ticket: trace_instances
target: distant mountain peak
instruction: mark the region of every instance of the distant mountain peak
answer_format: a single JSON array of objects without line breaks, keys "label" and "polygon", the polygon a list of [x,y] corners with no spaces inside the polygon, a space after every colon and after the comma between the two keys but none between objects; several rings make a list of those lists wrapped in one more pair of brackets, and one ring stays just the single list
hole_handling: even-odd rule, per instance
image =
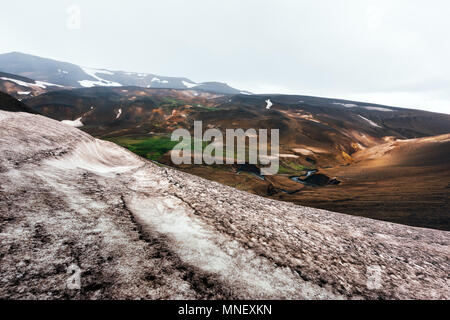
[{"label": "distant mountain peak", "polygon": [[87,87],[107,87],[130,86],[137,86],[147,88],[188,89],[193,89],[223,94],[230,94],[249,93],[231,87],[224,82],[210,81],[202,83],[197,83],[185,77],[171,77],[145,73],[121,71],[112,71],[107,69],[84,67],[69,63],[18,52],[8,52],[10,53],[0,54],[0,71],[66,87],[78,88]]}]

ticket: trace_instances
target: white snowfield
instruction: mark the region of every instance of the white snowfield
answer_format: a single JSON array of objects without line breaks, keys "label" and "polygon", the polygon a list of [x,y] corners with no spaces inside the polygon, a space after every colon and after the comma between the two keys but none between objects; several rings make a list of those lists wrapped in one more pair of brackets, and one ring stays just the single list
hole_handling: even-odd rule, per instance
[{"label": "white snowfield", "polygon": [[[0,111],[0,273],[0,298],[146,299],[421,299],[450,299],[450,232],[417,228],[345,215],[266,199],[149,162],[112,143],[98,140],[77,129],[41,116]],[[73,276],[70,270],[80,270]]]},{"label": "white snowfield", "polygon": [[103,79],[96,74],[101,74],[114,75],[114,73],[107,70],[99,69],[94,69],[90,68],[82,67],[82,70],[87,74],[95,79],[96,79],[96,81],[90,80],[84,80],[78,81],[81,86],[86,87],[104,86],[113,87],[118,87],[122,86],[121,84],[116,82]]},{"label": "white snowfield", "polygon": [[9,78],[5,77],[0,77],[1,81],[2,80],[13,82],[21,86],[30,88],[37,87],[43,89],[45,89],[50,86],[51,87],[60,87],[62,88],[63,86],[55,84],[42,81],[36,81],[33,83],[31,83],[23,81],[16,79]]}]

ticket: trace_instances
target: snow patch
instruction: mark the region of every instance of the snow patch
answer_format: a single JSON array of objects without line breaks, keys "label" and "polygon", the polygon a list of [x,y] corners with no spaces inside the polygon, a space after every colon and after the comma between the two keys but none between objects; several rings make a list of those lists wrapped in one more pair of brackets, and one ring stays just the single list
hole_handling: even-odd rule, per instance
[{"label": "snow patch", "polygon": [[74,127],[81,127],[85,125],[81,122],[82,117],[81,119],[81,117],[74,120],[62,120],[61,122],[67,125]]},{"label": "snow patch", "polygon": [[33,85],[32,83],[29,83],[19,80],[5,77],[1,77],[0,79],[2,80],[9,81],[13,82],[21,86],[29,87]]},{"label": "snow patch", "polygon": [[192,88],[197,86],[197,84],[192,83],[184,81],[185,80],[182,80],[182,84],[186,87],[188,88]]},{"label": "snow patch", "polygon": [[358,115],[358,116],[366,121],[370,124],[375,127],[381,128],[381,126],[380,126],[371,120],[368,119],[360,115]]},{"label": "snow patch", "polygon": [[62,87],[60,88],[64,87],[63,86],[47,82],[41,81],[35,81],[36,85],[42,88],[46,88],[46,86]]},{"label": "snow patch", "polygon": [[166,80],[162,80],[156,77],[153,77],[151,81],[152,82],[156,82],[166,84],[170,82]]},{"label": "snow patch", "polygon": [[142,165],[142,161],[130,153],[124,153],[122,149],[113,143],[96,139],[95,140],[86,142],[86,141],[80,142],[74,151],[64,157],[45,161],[47,164],[59,169],[68,170],[77,168],[87,170],[100,175],[108,175],[112,173],[123,173],[136,168]]},{"label": "snow patch", "polygon": [[358,105],[349,103],[344,103],[334,102],[333,104],[337,105],[341,105],[348,108],[357,107],[358,107]]},{"label": "snow patch", "polygon": [[270,99],[269,99],[265,100],[265,101],[267,105],[266,104],[266,109],[270,110],[270,109],[273,105],[273,104]]},{"label": "snow patch", "polygon": [[103,79],[96,75],[96,73],[112,75],[115,75],[112,72],[105,70],[94,69],[82,67],[83,71],[90,76],[96,79],[97,81],[88,80],[84,80],[78,81],[79,84],[84,87],[106,86],[116,87],[121,86],[122,86],[120,83],[107,80]]},{"label": "snow patch", "polygon": [[18,91],[17,94],[22,95],[28,95],[32,92],[24,91]]},{"label": "snow patch", "polygon": [[370,110],[380,111],[387,112],[392,112],[395,110],[379,107],[375,107],[368,106],[364,107],[365,109]]},{"label": "snow patch", "polygon": [[281,158],[299,158],[299,156],[292,154],[277,154],[276,156],[280,157]]},{"label": "snow patch", "polygon": [[[193,265],[206,272],[214,274],[230,287],[245,291],[247,296],[255,296],[267,298],[273,298],[282,296],[308,299],[339,298],[327,290],[301,280],[298,276],[288,268],[278,267],[272,262],[265,258],[259,256],[251,250],[245,248],[238,242],[216,231],[200,219],[192,215],[190,208],[177,198],[169,196],[151,198],[147,197],[133,196],[129,204],[130,209],[136,217],[138,222],[148,226],[153,230],[167,237],[170,241],[171,245],[180,258],[188,264]],[[144,177],[134,175],[138,184]]]},{"label": "snow patch", "polygon": [[82,81],[78,81],[78,82],[81,86],[90,88],[91,87],[100,86],[104,86],[117,87],[122,86],[121,84],[114,82],[103,80],[99,81],[83,80]]},{"label": "snow patch", "polygon": [[120,108],[117,113],[116,118],[117,119],[121,116],[122,112],[122,109]]},{"label": "snow patch", "polygon": [[98,73],[103,74],[110,75],[114,75],[114,73],[110,71],[103,69],[98,69],[82,67],[83,71],[88,74],[94,77],[96,76],[94,75]]},{"label": "snow patch", "polygon": [[44,89],[48,86],[63,87],[63,86],[55,84],[42,81],[35,81],[35,83],[30,83],[26,82],[16,79],[9,78],[5,77],[1,77],[0,79],[2,80],[9,81],[13,82],[21,86],[28,87],[28,88],[33,87],[39,87],[43,89]]}]

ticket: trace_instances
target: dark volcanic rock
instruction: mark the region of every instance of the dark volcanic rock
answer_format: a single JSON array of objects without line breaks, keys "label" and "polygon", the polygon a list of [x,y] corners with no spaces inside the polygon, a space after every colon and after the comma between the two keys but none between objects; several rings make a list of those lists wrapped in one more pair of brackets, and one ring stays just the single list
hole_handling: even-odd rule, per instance
[{"label": "dark volcanic rock", "polygon": [[0,110],[16,112],[25,112],[34,114],[38,114],[38,112],[30,108],[26,105],[7,94],[2,92],[0,92]]}]

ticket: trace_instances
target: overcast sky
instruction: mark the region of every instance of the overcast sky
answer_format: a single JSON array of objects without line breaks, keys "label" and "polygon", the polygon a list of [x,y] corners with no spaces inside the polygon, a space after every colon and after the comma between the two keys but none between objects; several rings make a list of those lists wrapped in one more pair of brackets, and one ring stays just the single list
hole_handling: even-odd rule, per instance
[{"label": "overcast sky", "polygon": [[[105,0],[41,1],[10,1],[0,9],[0,53],[18,51],[70,62],[85,66],[127,71],[146,72],[169,76],[185,76],[196,82],[209,81],[222,81],[238,88],[256,93],[291,93],[350,99],[450,113],[450,1],[378,0],[314,0],[271,1],[229,0],[217,1],[209,0],[119,1]],[[80,11],[79,25],[76,17],[77,7]]]}]

